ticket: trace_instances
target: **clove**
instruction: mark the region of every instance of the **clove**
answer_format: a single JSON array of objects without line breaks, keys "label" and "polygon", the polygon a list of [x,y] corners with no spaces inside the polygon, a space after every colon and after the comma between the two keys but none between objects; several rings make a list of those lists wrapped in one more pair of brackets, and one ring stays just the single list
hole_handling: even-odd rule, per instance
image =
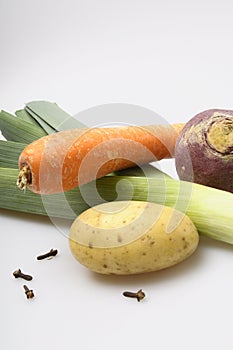
[{"label": "clove", "polygon": [[25,291],[25,293],[27,297],[27,299],[32,299],[34,297],[34,293],[32,289],[31,291],[25,284],[23,287]]},{"label": "clove", "polygon": [[29,275],[22,273],[23,272],[19,269],[13,272],[13,276],[16,278],[22,278],[28,281],[32,280],[33,277],[30,275]]},{"label": "clove", "polygon": [[146,298],[145,297],[145,293],[144,293],[141,288],[139,291],[135,293],[136,292],[131,292],[127,291],[123,292],[123,295],[126,297],[132,298],[136,298],[139,303],[142,299]]},{"label": "clove", "polygon": [[51,249],[49,252],[41,255],[37,256],[37,260],[42,260],[44,259],[53,257],[57,255],[58,251],[57,249]]}]

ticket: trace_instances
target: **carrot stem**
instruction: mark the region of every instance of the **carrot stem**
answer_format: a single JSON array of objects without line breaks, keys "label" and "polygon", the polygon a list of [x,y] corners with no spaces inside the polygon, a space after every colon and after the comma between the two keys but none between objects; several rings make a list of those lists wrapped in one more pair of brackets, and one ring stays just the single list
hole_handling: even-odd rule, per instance
[{"label": "carrot stem", "polygon": [[24,165],[19,172],[16,184],[17,184],[18,188],[22,190],[26,190],[27,186],[31,183],[31,173],[30,169],[28,165]]}]

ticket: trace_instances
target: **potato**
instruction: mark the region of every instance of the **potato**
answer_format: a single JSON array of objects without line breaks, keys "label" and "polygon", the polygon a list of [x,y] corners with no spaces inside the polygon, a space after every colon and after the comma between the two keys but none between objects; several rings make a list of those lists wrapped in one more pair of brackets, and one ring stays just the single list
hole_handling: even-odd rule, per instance
[{"label": "potato", "polygon": [[120,201],[118,202],[111,202],[102,204],[87,210],[77,217],[73,223],[70,230],[69,242],[71,251],[75,258],[82,264],[93,271],[104,274],[129,275],[154,271],[169,267],[182,261],[188,257],[194,252],[198,245],[199,237],[197,230],[192,221],[185,215],[175,209],[152,203],[137,201]]}]

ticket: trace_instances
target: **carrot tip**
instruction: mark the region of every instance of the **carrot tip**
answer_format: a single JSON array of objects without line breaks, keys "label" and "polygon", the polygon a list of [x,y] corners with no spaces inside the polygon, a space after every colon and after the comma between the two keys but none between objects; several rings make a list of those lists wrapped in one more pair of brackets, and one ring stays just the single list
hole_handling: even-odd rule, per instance
[{"label": "carrot tip", "polygon": [[24,190],[25,190],[28,185],[31,181],[31,173],[30,169],[28,165],[24,165],[20,171],[19,170],[18,178],[16,184],[19,189]]}]

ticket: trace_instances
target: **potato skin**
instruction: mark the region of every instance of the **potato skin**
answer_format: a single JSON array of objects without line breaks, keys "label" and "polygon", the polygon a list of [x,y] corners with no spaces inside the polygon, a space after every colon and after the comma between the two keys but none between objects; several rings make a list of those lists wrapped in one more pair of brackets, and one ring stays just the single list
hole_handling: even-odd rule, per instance
[{"label": "potato skin", "polygon": [[[192,221],[184,214],[171,208],[152,203],[132,201],[130,202],[112,202],[103,204],[87,210],[80,215],[73,223],[70,230],[69,243],[72,254],[81,264],[94,271],[103,274],[129,275],[150,272],[163,269],[174,265],[182,261],[188,257],[196,250],[199,240],[199,235]],[[168,233],[167,228],[172,232]]]}]

